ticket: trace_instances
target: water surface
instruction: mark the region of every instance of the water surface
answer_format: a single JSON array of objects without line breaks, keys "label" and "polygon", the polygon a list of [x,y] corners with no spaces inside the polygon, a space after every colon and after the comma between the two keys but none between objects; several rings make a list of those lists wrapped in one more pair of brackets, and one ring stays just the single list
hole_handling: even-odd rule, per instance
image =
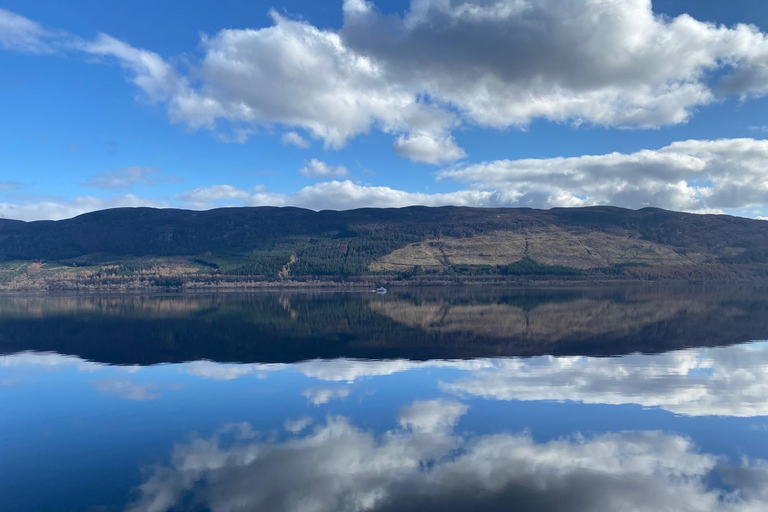
[{"label": "water surface", "polygon": [[3,511],[396,511],[753,511],[768,510],[768,342],[768,297],[763,290],[741,287],[634,287],[625,289],[494,290],[458,289],[404,290],[386,294],[338,293],[21,297],[0,298],[0,493]]}]

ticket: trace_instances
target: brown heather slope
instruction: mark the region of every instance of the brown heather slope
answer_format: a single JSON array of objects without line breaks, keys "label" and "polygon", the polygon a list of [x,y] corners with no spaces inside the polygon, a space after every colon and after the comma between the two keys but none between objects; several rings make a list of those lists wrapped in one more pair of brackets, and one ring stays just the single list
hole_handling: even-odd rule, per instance
[{"label": "brown heather slope", "polygon": [[608,233],[587,229],[568,230],[552,225],[511,231],[498,231],[466,238],[446,237],[417,242],[379,258],[371,264],[370,269],[377,272],[409,270],[418,265],[426,269],[442,269],[455,265],[508,265],[528,257],[544,265],[569,267],[579,269],[591,269],[631,263],[645,265],[687,265],[707,262],[706,255],[693,252],[683,253],[673,247],[632,237],[630,233]]}]

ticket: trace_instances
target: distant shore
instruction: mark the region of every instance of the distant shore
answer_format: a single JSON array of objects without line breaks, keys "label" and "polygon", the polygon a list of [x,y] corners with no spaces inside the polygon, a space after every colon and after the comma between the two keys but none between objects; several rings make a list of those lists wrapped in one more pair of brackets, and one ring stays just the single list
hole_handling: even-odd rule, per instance
[{"label": "distant shore", "polygon": [[692,274],[683,277],[665,276],[486,276],[414,276],[408,277],[386,276],[365,276],[349,278],[321,278],[265,279],[260,276],[187,276],[171,279],[148,278],[144,276],[124,276],[119,279],[95,282],[89,279],[29,279],[22,282],[0,283],[0,294],[9,294],[29,292],[84,292],[217,291],[270,291],[309,290],[374,291],[378,288],[418,287],[481,286],[514,286],[537,287],[564,286],[606,286],[622,284],[657,284],[666,283],[689,284],[724,283],[768,283],[768,274],[757,273],[731,272],[724,269],[721,273]]}]

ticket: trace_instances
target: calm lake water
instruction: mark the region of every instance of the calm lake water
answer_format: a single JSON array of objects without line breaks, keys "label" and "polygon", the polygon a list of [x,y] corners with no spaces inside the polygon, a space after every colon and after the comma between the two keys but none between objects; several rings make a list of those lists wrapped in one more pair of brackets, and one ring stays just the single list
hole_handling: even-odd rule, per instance
[{"label": "calm lake water", "polygon": [[768,341],[768,296],[765,290],[740,287],[640,287],[620,289],[520,290],[439,289],[391,291],[387,294],[333,293],[52,297],[0,297],[0,511],[217,511],[335,512],[358,511],[540,511],[545,512],[768,511]]}]

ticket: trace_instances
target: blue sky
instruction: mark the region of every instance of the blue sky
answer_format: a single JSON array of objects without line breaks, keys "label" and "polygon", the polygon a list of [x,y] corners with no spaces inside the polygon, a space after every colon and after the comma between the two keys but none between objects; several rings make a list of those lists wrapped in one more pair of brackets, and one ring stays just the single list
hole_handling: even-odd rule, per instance
[{"label": "blue sky", "polygon": [[197,208],[267,204],[341,209],[368,206],[442,205],[555,207],[609,204],[634,208],[653,206],[696,212],[723,212],[754,217],[768,216],[768,120],[768,38],[768,6],[752,1],[611,1],[445,0],[313,2],[302,1],[130,2],[8,0],[0,6],[0,215],[28,220],[67,217],[99,208],[146,205]]}]

